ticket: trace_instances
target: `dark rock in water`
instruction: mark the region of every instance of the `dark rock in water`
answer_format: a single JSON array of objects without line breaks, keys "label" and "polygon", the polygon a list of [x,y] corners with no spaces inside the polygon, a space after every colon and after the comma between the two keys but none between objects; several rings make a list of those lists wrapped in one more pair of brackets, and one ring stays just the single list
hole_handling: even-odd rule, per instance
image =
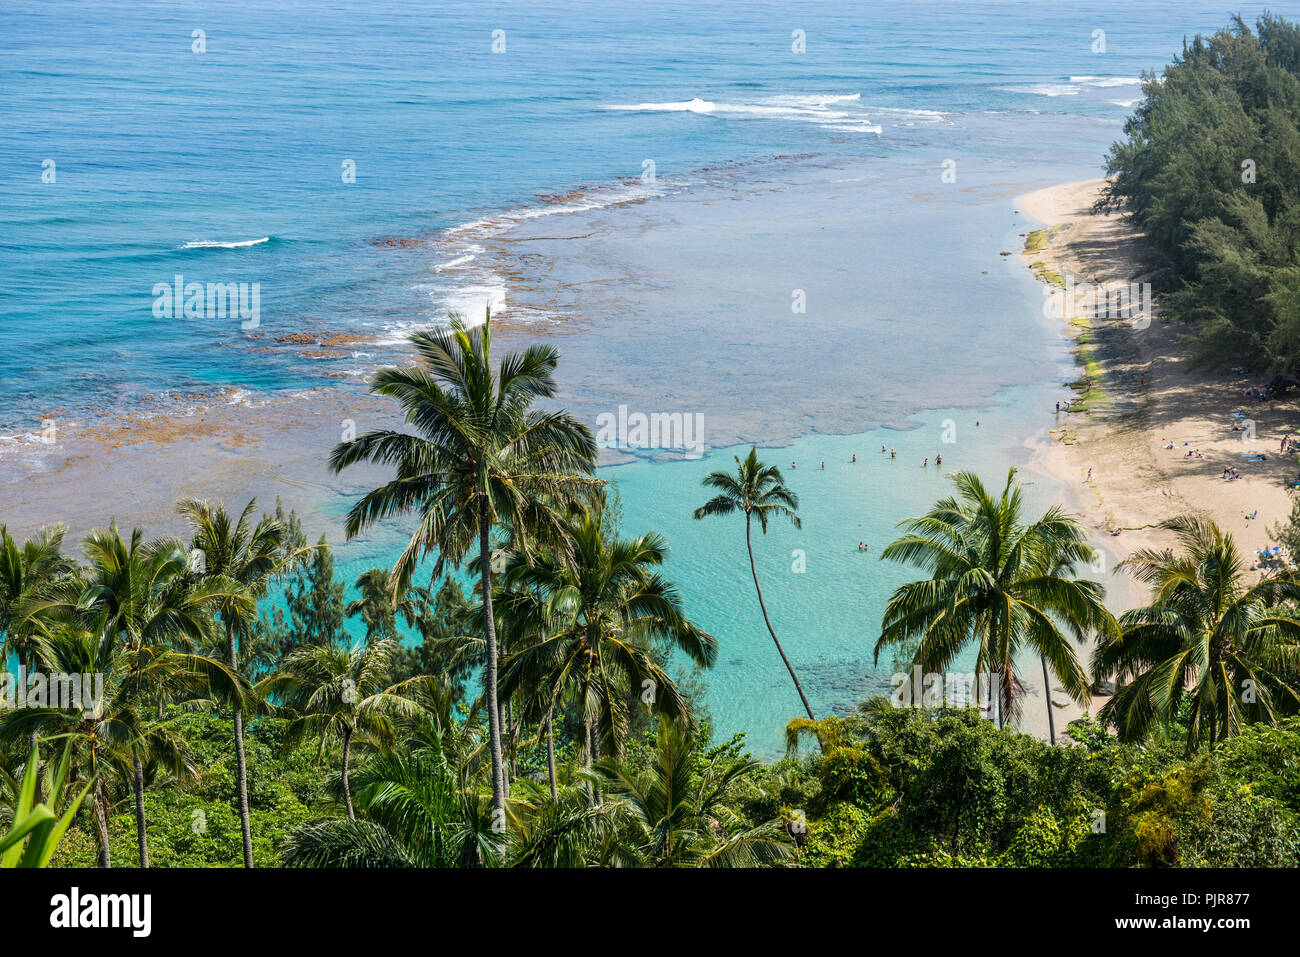
[{"label": "dark rock in water", "polygon": [[1113,681],[1108,680],[1101,682],[1095,682],[1092,686],[1092,693],[1099,695],[1113,695],[1115,692],[1115,685]]}]

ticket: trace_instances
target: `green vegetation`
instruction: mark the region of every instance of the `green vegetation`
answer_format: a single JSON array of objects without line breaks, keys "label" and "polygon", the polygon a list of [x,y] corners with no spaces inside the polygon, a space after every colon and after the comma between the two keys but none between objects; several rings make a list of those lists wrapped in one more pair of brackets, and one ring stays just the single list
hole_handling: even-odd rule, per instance
[{"label": "green vegetation", "polygon": [[1062,223],[1032,231],[1027,234],[1024,249],[1025,253],[1041,251],[1051,244],[1059,233],[1069,225]]},{"label": "green vegetation", "polygon": [[1242,19],[1209,38],[1196,37],[1161,75],[1144,77],[1145,98],[1125,127],[1126,139],[1114,145],[1108,159],[1108,172],[1114,177],[1103,203],[1124,208],[1174,268],[1161,302],[1166,314],[1187,324],[1194,357],[1209,367],[1241,365],[1294,377],[1300,359],[1300,28],[1280,18],[1263,16],[1253,32]]},{"label": "green vegetation", "polygon": [[1062,274],[1057,270],[1053,269],[1044,262],[1039,261],[1031,264],[1031,268],[1039,279],[1051,285],[1062,289],[1066,289],[1066,281]]},{"label": "green vegetation", "polygon": [[[415,336],[421,366],[377,374],[375,390],[397,398],[417,432],[372,432],[333,451],[335,468],[366,460],[393,466],[396,478],[359,499],[347,519],[350,533],[412,511],[416,528],[394,568],[363,571],[350,602],[326,542],[308,547],[295,514],[184,501],[189,542],[98,529],[82,542],[82,562],[63,556],[63,530],[51,527],[20,544],[0,525],[0,618],[6,659],[42,678],[85,676],[92,698],[5,701],[0,723],[0,864],[107,866],[492,867],[982,866],[1295,865],[1300,848],[1300,673],[1300,582],[1283,570],[1250,587],[1231,537],[1199,519],[1173,521],[1178,550],[1136,553],[1124,567],[1154,591],[1150,603],[1116,619],[1104,608],[1102,586],[1077,574],[1096,557],[1077,519],[1057,508],[1029,516],[1013,471],[995,493],[969,472],[926,515],[908,520],[883,557],[919,567],[923,575],[890,597],[875,645],[928,672],[947,672],[968,658],[996,683],[994,722],[963,706],[912,708],[873,699],[852,715],[815,718],[792,667],[789,672],[807,713],[789,722],[787,759],[767,766],[747,755],[743,735],[716,743],[698,692],[721,642],[697,627],[663,568],[669,545],[652,530],[624,533],[616,491],[593,477],[590,434],[562,412],[535,412],[532,400],[553,394],[557,352],[541,347],[491,363],[490,324],[470,332],[457,321],[448,334]],[[753,449],[733,472],[712,472],[704,484],[718,494],[693,514],[798,522],[796,497]],[[1042,743],[1010,727],[1024,696],[1024,663],[1083,704],[1093,683],[1116,682],[1119,690],[1097,715]],[[436,555],[427,587],[412,583],[424,555]],[[478,587],[468,595],[449,573],[461,567]],[[268,616],[256,608],[274,594],[285,598]],[[1089,666],[1078,655],[1086,640],[1098,643]]]}]

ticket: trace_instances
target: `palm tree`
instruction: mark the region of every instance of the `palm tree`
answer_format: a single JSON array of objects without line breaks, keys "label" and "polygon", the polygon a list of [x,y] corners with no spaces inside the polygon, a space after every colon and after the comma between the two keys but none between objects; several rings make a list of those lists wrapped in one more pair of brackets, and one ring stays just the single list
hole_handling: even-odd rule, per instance
[{"label": "palm tree", "polygon": [[285,710],[294,715],[285,732],[285,747],[289,747],[306,733],[315,731],[320,737],[318,759],[329,741],[338,740],[342,747],[341,781],[348,820],[355,820],[350,779],[351,748],[359,732],[390,748],[396,741],[391,719],[399,717],[414,718],[421,712],[418,704],[401,695],[402,686],[385,687],[398,646],[391,638],[373,642],[354,644],[350,649],[331,645],[304,645],[291,654],[278,674],[259,683],[256,690],[262,697],[279,696]]},{"label": "palm tree", "polygon": [[1172,722],[1184,703],[1188,703],[1187,751],[1195,751],[1207,734],[1211,745],[1235,734],[1250,720],[1274,724],[1278,715],[1300,710],[1300,686],[1295,679],[1300,656],[1300,621],[1294,609],[1300,600],[1300,584],[1291,572],[1270,573],[1252,587],[1246,584],[1244,562],[1232,537],[1211,521],[1186,515],[1166,521],[1160,526],[1174,534],[1180,549],[1140,549],[1119,565],[1154,591],[1151,603],[1121,615],[1122,634],[1104,639],[1093,652],[1092,668],[1095,679],[1124,681],[1099,713],[1099,719],[1116,727],[1122,741],[1140,741],[1158,724]]},{"label": "palm tree", "polygon": [[0,525],[0,635],[3,639],[0,657],[14,656],[21,671],[29,664],[30,643],[37,638],[38,630],[28,616],[28,609],[37,601],[47,597],[56,584],[65,580],[73,571],[72,563],[62,555],[61,551],[65,530],[63,526],[48,527],[20,545],[11,536],[4,525]]},{"label": "palm tree", "polygon": [[[250,521],[256,509],[256,499],[250,500],[236,519],[222,505],[196,500],[182,500],[177,509],[192,525],[192,572],[213,588],[216,609],[224,631],[226,663],[232,673],[240,674],[240,645],[249,638],[256,624],[256,602],[265,596],[272,581],[300,563],[314,548],[298,546],[285,522],[266,514],[253,526]],[[240,816],[245,868],[253,865],[246,754],[244,743],[244,704],[237,702],[232,714],[235,744],[237,796]]]},{"label": "palm tree", "polygon": [[689,708],[673,681],[656,660],[654,642],[664,641],[702,667],[712,666],[717,654],[717,640],[691,623],[685,615],[675,586],[656,572],[668,557],[664,539],[652,531],[629,541],[608,535],[602,520],[602,505],[599,498],[594,506],[564,521],[572,556],[542,555],[531,560],[517,554],[507,561],[503,607],[520,649],[503,660],[501,691],[506,696],[522,691],[530,719],[545,719],[566,696],[576,704],[585,735],[588,767],[598,756],[601,735],[610,741],[614,756],[621,759],[627,726],[629,698],[638,698],[655,712],[689,723]]},{"label": "palm tree", "polygon": [[482,327],[469,331],[458,316],[450,316],[450,330],[412,335],[421,366],[383,369],[372,378],[372,392],[398,399],[417,434],[388,430],[373,431],[335,447],[329,462],[335,472],[362,461],[394,466],[398,475],[389,483],[364,495],[349,511],[346,528],[349,539],[384,518],[416,510],[421,520],[392,571],[393,601],[408,587],[417,562],[435,549],[438,555],[432,578],[438,579],[446,562],[458,565],[477,542],[486,639],[484,681],[487,698],[494,815],[504,820],[506,791],[497,694],[497,634],[492,602],[491,533],[498,524],[511,527],[519,547],[527,550],[530,537],[555,540],[559,520],[554,508],[574,498],[578,489],[594,480],[577,478],[590,472],[597,452],[591,431],[562,411],[544,412],[533,409],[534,400],[554,396],[558,352],[552,346],[536,345],[504,357],[497,372],[492,369],[490,312]]},{"label": "palm tree", "polygon": [[290,834],[281,851],[284,862],[289,867],[481,867],[493,864],[524,867],[584,866],[589,853],[609,829],[615,809],[611,805],[591,806],[572,798],[538,808],[511,801],[517,825],[508,839],[495,830],[475,788],[468,787],[453,739],[459,731],[443,730],[429,717],[419,725],[409,748],[379,753],[356,772],[357,820],[330,818],[307,823]]},{"label": "palm tree", "polygon": [[[169,540],[145,541],[141,529],[133,529],[129,542],[123,539],[114,523],[108,530],[93,530],[81,544],[89,565],[46,590],[46,595],[25,605],[25,622],[38,629],[64,628],[64,635],[83,632],[102,644],[100,665],[119,652],[136,655],[133,666],[141,670],[132,683],[135,692],[132,707],[142,704],[138,696],[147,686],[159,715],[150,736],[133,729],[128,753],[134,772],[128,776],[135,796],[141,866],[147,866],[143,796],[145,761],[166,762],[178,770],[184,767],[171,744],[172,737],[161,732],[162,708],[173,684],[162,676],[175,670],[180,659],[168,659],[165,669],[144,666],[144,661],[164,658],[162,652],[174,645],[186,650],[207,643],[211,633],[211,614],[218,600],[243,601],[227,595],[223,583],[215,581],[193,582],[189,575],[189,558],[181,542]],[[207,661],[199,656],[188,656],[191,663]]]},{"label": "palm tree", "polygon": [[219,696],[236,699],[244,693],[237,678],[215,659],[177,651],[162,645],[123,644],[114,631],[92,631],[66,626],[50,634],[42,645],[42,665],[50,674],[103,677],[92,708],[47,706],[20,708],[0,713],[0,741],[34,733],[68,739],[74,748],[77,777],[95,776],[93,803],[96,820],[100,867],[111,867],[108,823],[111,812],[107,777],[113,772],[125,782],[135,797],[137,840],[140,867],[149,866],[143,798],[145,762],[185,775],[193,773],[183,745],[165,722],[152,722],[147,713],[161,692]]},{"label": "palm tree", "polygon": [[737,466],[735,474],[719,471],[712,472],[702,480],[702,484],[720,493],[693,513],[697,520],[714,515],[729,515],[742,511],[746,520],[746,541],[754,584],[764,621],[781,658],[789,673],[810,720],[815,718],[804,690],[771,624],[758,580],[752,545],[752,520],[757,517],[762,533],[766,535],[769,518],[776,516],[788,517],[796,529],[802,526],[797,514],[798,496],[785,485],[779,468],[759,462],[755,447],[743,461],[734,455]]},{"label": "palm tree", "polygon": [[307,823],[291,832],[281,850],[282,861],[289,867],[335,868],[480,866],[496,851],[491,829],[484,823],[474,798],[459,791],[455,774],[441,750],[425,749],[410,752],[398,751],[377,755],[357,772],[357,801],[362,818],[327,818]]},{"label": "palm tree", "polygon": [[1032,524],[1025,519],[1022,493],[1011,469],[999,497],[992,497],[974,473],[962,472],[953,477],[958,495],[939,500],[925,516],[899,523],[908,533],[886,547],[881,558],[918,565],[931,577],[899,586],[887,603],[875,657],[887,646],[914,646],[913,663],[927,673],[944,673],[971,642],[976,646],[976,673],[988,671],[997,700],[999,725],[1016,716],[1022,685],[1015,671],[1017,656],[1028,649],[1048,660],[1067,692],[1077,701],[1087,701],[1090,691],[1086,672],[1078,660],[1071,642],[1083,643],[1091,632],[1113,634],[1118,626],[1103,604],[1104,590],[1099,583],[1073,578],[1061,570],[1093,560],[1094,553],[1078,520],[1054,506]]},{"label": "palm tree", "polygon": [[[48,527],[19,545],[4,526],[0,524],[0,639],[0,659],[15,658],[20,675],[25,674],[33,652],[32,643],[39,640],[41,629],[29,616],[29,611],[34,604],[45,598],[74,572],[73,563],[61,554],[66,527],[59,525]],[[38,774],[35,797],[37,804],[41,799],[41,778]],[[33,736],[32,747],[38,748],[38,741]]]},{"label": "palm tree", "polygon": [[780,821],[751,826],[730,804],[736,786],[762,766],[752,759],[730,760],[717,756],[703,764],[680,725],[663,717],[659,724],[657,743],[649,767],[641,772],[609,759],[600,761],[592,775],[612,797],[626,805],[630,833],[618,843],[634,852],[636,863],[656,867],[749,867],[773,864],[791,856],[792,850]]}]

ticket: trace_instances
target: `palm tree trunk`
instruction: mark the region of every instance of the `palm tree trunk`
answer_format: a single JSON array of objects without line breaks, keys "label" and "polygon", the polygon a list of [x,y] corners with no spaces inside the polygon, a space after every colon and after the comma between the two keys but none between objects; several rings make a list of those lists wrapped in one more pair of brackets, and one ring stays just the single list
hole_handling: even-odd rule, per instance
[{"label": "palm tree trunk", "polygon": [[556,773],[556,767],[552,726],[553,722],[553,707],[547,711],[545,722],[545,731],[547,746],[548,773],[551,796],[553,802],[558,801],[558,795]]},{"label": "palm tree trunk", "polygon": [[[41,763],[39,759],[39,733],[36,729],[30,733],[28,752],[36,754],[37,771],[34,798],[34,803],[38,804],[43,801],[42,792],[42,786]],[[16,656],[20,680],[25,681],[27,669],[26,650],[26,640],[17,645]]]},{"label": "palm tree trunk", "polygon": [[142,763],[138,755],[133,755],[133,788],[135,800],[135,808],[139,862],[140,868],[149,868],[149,863],[145,812],[144,803],[144,775]]},{"label": "palm tree trunk", "polygon": [[489,726],[489,738],[492,780],[492,799],[494,820],[505,821],[505,780],[501,739],[500,714],[497,691],[497,638],[494,618],[491,579],[490,528],[486,502],[481,502],[479,508],[479,525],[481,581],[483,596],[486,639],[485,688]]},{"label": "palm tree trunk", "polygon": [[108,824],[109,808],[107,791],[102,769],[94,784],[94,815],[96,822],[99,841],[99,866],[106,869],[111,867]]},{"label": "palm tree trunk", "polygon": [[[253,861],[248,794],[247,771],[244,742],[244,733],[242,709],[237,703],[233,709],[233,720],[237,769],[237,786],[242,835],[244,862],[245,868],[253,868]],[[228,622],[227,627],[227,644],[228,662],[234,674],[238,675],[238,664],[234,629]]]},{"label": "palm tree trunk", "polygon": [[1050,742],[1053,746],[1056,743],[1054,725],[1053,707],[1051,696],[1051,690],[1045,656],[1040,655],[1040,659],[1042,666],[1044,681],[1044,694],[1047,711]]},{"label": "palm tree trunk", "polygon": [[810,721],[816,720],[808,700],[791,664],[786,655],[778,639],[770,622],[758,580],[752,547],[751,524],[751,518],[747,513],[746,520],[746,539],[753,578],[761,610],[768,630],[797,690]]},{"label": "palm tree trunk", "polygon": [[[589,776],[593,769],[593,737],[592,722],[590,718],[584,718],[585,746],[585,769]],[[585,786],[587,791],[589,803],[595,803],[595,790],[593,782],[588,778]]]},{"label": "palm tree trunk", "polygon": [[29,748],[29,752],[36,755],[37,769],[34,797],[34,803],[38,804],[43,802],[42,781],[42,771],[39,753],[39,733],[33,730],[30,735]]},{"label": "palm tree trunk", "polygon": [[505,717],[506,739],[510,744],[509,772],[508,780],[513,779],[517,774],[517,757],[514,745],[515,737],[515,731],[513,719],[513,709],[511,699],[505,703]]},{"label": "palm tree trunk", "polygon": [[342,781],[347,817],[349,821],[355,821],[355,816],[350,786],[349,770],[350,766],[350,747],[353,734],[352,727],[347,727],[344,732],[342,763]]}]

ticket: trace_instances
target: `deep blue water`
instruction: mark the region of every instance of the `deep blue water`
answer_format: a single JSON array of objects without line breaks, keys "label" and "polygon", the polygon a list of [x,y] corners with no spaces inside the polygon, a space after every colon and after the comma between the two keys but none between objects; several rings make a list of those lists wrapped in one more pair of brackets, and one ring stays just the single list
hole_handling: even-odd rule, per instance
[{"label": "deep blue water", "polygon": [[[423,235],[531,201],[537,192],[601,186],[641,176],[647,158],[668,181],[715,163],[804,151],[898,162],[923,149],[999,154],[1013,148],[1058,161],[1089,161],[1114,129],[1070,141],[1010,143],[1003,128],[917,125],[916,109],[972,116],[1001,110],[1063,113],[1085,124],[1118,119],[1139,93],[1127,80],[1168,60],[1188,34],[1222,26],[1227,10],[1220,2],[1096,3],[1092,2],[656,3],[345,3],[257,2],[123,4],[90,0],[9,1],[0,10],[0,431],[32,428],[45,408],[122,405],[143,392],[234,384],[269,389],[309,382],[311,370],[291,356],[267,355],[231,321],[156,319],[153,288],[181,273],[188,281],[261,283],[261,332],[274,337],[307,328],[383,327],[438,316],[455,295],[424,256],[395,256],[374,238]],[[715,104],[714,113],[612,110],[608,107],[687,103],[694,98]],[[860,96],[826,108],[847,114],[840,123],[808,107],[822,97]],[[189,243],[243,243],[266,237],[269,242],[244,248],[183,248]],[[1105,30],[1106,53],[1092,53],[1093,30]],[[341,182],[345,160],[355,161],[356,184]],[[206,53],[192,52],[194,30],[205,31]],[[794,30],[805,32],[806,53],[792,52]],[[491,52],[495,30],[504,31],[504,53]],[[46,160],[54,161],[55,183],[41,182]],[[1250,17],[1261,4],[1235,6]]]}]

